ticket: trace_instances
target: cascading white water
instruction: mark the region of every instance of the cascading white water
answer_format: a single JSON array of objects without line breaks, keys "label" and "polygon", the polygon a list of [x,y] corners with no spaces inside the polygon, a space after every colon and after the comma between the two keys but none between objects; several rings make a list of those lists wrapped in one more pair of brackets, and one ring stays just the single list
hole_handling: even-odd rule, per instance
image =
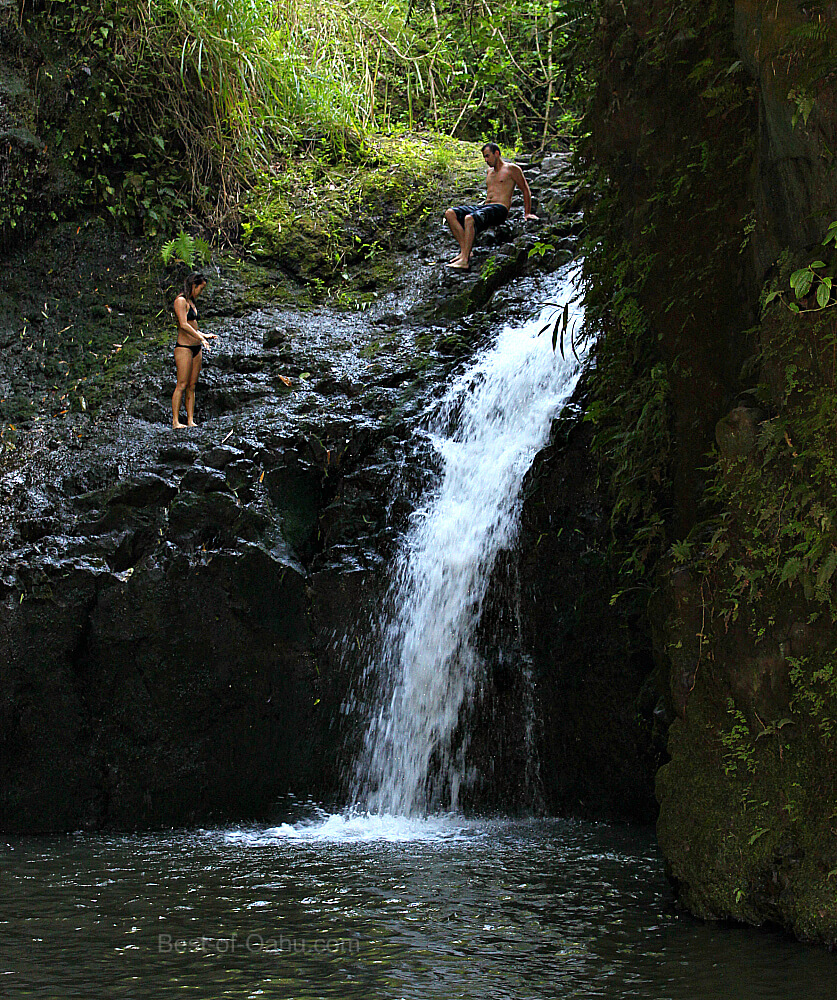
[{"label": "cascading white water", "polygon": [[[579,375],[579,364],[568,351],[566,360],[553,350],[550,332],[537,336],[556,308],[550,307],[523,328],[505,328],[498,339],[455,383],[427,419],[427,433],[442,463],[441,480],[426,505],[415,513],[397,559],[387,606],[392,609],[381,625],[381,640],[374,667],[378,676],[380,702],[371,719],[355,785],[356,806],[378,814],[413,815],[437,808],[445,799],[455,811],[467,767],[467,737],[451,745],[463,711],[473,696],[482,665],[472,643],[492,569],[499,552],[514,543],[519,517],[519,494],[524,476],[548,439],[552,419],[571,395]],[[570,278],[554,294],[563,302],[575,294]]]}]

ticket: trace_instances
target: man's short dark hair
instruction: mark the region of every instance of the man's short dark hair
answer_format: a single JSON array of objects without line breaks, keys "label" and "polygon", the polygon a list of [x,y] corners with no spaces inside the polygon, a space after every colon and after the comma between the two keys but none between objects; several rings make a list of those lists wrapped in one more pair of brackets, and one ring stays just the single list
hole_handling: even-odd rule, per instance
[{"label": "man's short dark hair", "polygon": [[487,149],[496,154],[500,153],[500,147],[496,143],[492,142],[486,142],[481,148],[481,152],[483,152]]}]

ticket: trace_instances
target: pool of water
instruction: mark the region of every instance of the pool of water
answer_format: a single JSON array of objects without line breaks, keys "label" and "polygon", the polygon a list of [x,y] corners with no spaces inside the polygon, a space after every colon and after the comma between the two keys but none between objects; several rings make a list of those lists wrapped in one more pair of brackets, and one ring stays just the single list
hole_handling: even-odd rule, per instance
[{"label": "pool of water", "polygon": [[551,820],[469,821],[449,816],[424,820],[320,814],[291,825],[125,836],[81,835],[3,840],[0,892],[0,995],[5,997],[104,998],[382,998],[426,1000],[461,998],[647,998],[655,1000],[815,1000],[835,997],[835,956],[770,933],[700,923],[677,912],[651,831]]}]

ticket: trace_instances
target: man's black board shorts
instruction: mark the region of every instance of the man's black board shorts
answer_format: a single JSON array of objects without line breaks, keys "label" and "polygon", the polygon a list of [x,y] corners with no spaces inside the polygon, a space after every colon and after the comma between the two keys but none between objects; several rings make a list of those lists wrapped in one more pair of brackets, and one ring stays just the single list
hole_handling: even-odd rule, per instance
[{"label": "man's black board shorts", "polygon": [[464,220],[467,215],[472,215],[474,219],[475,232],[478,234],[489,228],[496,226],[505,221],[508,216],[508,210],[504,205],[497,203],[491,203],[475,206],[464,205],[452,208],[460,224],[464,226]]}]

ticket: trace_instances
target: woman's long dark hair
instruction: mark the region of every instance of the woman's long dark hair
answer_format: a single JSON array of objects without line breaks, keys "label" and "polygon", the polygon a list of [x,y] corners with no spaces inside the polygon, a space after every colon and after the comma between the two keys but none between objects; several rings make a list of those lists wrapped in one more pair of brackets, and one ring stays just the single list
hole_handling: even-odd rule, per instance
[{"label": "woman's long dark hair", "polygon": [[183,293],[187,300],[193,300],[193,291],[196,286],[207,283],[205,278],[201,272],[195,272],[188,274],[184,281],[184,291]]}]

